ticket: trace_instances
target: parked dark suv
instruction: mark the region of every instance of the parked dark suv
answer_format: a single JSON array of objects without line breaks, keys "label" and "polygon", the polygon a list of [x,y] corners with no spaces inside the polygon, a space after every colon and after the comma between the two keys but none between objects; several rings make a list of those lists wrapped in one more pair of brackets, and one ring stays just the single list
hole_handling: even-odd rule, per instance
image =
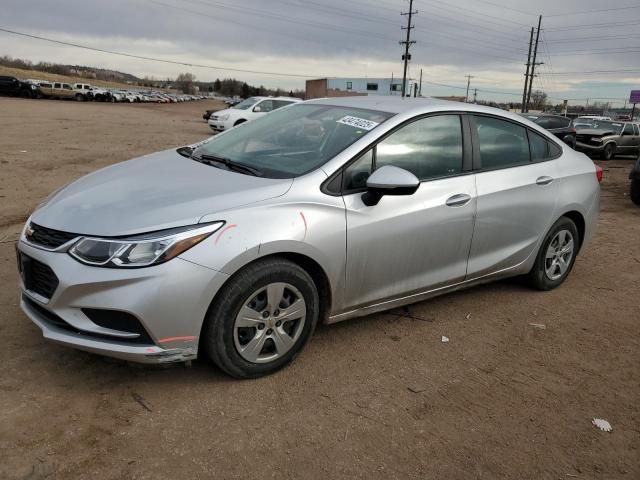
[{"label": "parked dark suv", "polygon": [[571,119],[559,115],[541,114],[523,114],[524,117],[532,121],[550,132],[570,146],[575,149],[576,143],[576,130],[573,128]]},{"label": "parked dark suv", "polygon": [[640,206],[640,155],[636,162],[629,175],[629,179],[631,180],[630,193],[630,197],[634,204]]},{"label": "parked dark suv", "polygon": [[26,98],[36,98],[38,94],[38,86],[34,84],[22,81],[10,76],[0,76],[0,94],[14,96],[20,96]]}]

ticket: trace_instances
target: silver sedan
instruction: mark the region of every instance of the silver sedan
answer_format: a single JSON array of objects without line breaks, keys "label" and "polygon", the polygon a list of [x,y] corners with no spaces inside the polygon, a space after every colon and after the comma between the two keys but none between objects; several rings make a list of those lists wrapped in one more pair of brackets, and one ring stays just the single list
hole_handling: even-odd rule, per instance
[{"label": "silver sedan", "polygon": [[193,146],[160,152],[109,167],[82,178],[51,194],[31,215],[17,244],[23,310],[51,341],[91,352],[146,363],[187,361],[206,354],[226,373],[243,379],[272,373],[291,362],[310,338],[318,322],[336,322],[416,302],[437,295],[506,277],[526,275],[533,287],[545,291],[559,286],[568,276],[580,251],[591,237],[598,217],[601,171],[584,155],[570,149],[544,130],[517,115],[481,106],[432,100],[385,97],[358,97],[316,100],[288,106]]}]

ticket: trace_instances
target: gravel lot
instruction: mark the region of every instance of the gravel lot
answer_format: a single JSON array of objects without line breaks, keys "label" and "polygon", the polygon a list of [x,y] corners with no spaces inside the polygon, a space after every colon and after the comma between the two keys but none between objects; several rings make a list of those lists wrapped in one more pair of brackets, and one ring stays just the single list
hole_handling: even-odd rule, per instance
[{"label": "gravel lot", "polygon": [[[545,293],[532,291],[516,281],[499,282],[411,306],[408,313],[397,311],[321,328],[291,368],[257,381],[232,381],[204,361],[162,368],[137,366],[94,356],[44,342],[38,329],[20,312],[13,242],[30,211],[52,190],[97,168],[142,154],[203,139],[210,133],[200,114],[214,102],[159,105],[78,103],[0,98],[0,293],[0,336],[4,342],[0,355],[0,479],[295,478],[570,479],[639,479],[640,471],[640,210],[632,205],[627,194],[630,159],[605,163],[601,220],[594,241],[578,259],[572,275],[560,289]],[[611,433],[600,432],[590,423],[593,417],[605,418],[614,426]]]}]

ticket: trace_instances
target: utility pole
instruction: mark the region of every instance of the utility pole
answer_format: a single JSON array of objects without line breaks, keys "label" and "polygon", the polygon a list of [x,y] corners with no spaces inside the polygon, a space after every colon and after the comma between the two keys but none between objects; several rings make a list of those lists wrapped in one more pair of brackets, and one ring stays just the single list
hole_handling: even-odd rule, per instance
[{"label": "utility pole", "polygon": [[398,42],[405,47],[405,52],[403,56],[404,64],[403,78],[402,87],[402,97],[404,98],[406,94],[406,86],[408,62],[410,58],[409,51],[410,45],[415,44],[415,41],[410,40],[410,36],[411,30],[415,27],[412,24],[412,16],[419,13],[417,11],[413,11],[413,0],[409,0],[409,12],[402,12],[401,15],[404,16],[408,16],[407,27],[401,27],[401,29],[407,31],[406,40]]},{"label": "utility pole", "polygon": [[537,53],[539,41],[540,31],[541,27],[542,15],[540,15],[538,25],[536,36],[536,40],[534,49],[533,60],[531,64],[531,73],[529,79],[529,85],[526,104],[526,108],[525,112],[529,112],[529,106],[531,99],[532,89],[532,85],[533,79],[535,75],[535,66],[544,64],[544,62],[536,63]]},{"label": "utility pole", "polygon": [[474,88],[474,93],[473,102],[475,105],[477,98],[477,93],[478,89],[476,88]]},{"label": "utility pole", "polygon": [[531,28],[528,56],[526,65],[526,69],[523,95],[521,109],[521,113],[525,112],[527,97],[528,86],[529,72],[531,61],[531,57],[533,42],[534,27]]},{"label": "utility pole", "polygon": [[421,91],[422,87],[422,68],[420,69],[420,73],[419,90],[418,94],[421,98],[422,95]]},{"label": "utility pole", "polygon": [[474,78],[474,76],[470,75],[466,75],[465,78],[467,78],[468,82],[467,81],[467,86],[465,99],[465,103],[469,102],[468,101],[469,95],[470,82],[471,78]]},{"label": "utility pole", "polygon": [[393,86],[394,76],[393,71],[391,76],[390,91],[390,95],[393,95]]}]

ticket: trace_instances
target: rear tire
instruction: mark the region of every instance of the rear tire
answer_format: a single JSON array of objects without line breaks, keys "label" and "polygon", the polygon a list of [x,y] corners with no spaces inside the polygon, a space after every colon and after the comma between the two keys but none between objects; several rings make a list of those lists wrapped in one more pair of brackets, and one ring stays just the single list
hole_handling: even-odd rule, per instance
[{"label": "rear tire", "polygon": [[316,286],[308,273],[297,264],[281,258],[270,258],[251,264],[236,274],[225,284],[210,308],[203,327],[202,346],[216,365],[227,374],[237,378],[256,378],[273,373],[291,363],[312,335],[319,317],[320,301]]},{"label": "rear tire", "polygon": [[634,179],[631,181],[630,192],[630,196],[632,201],[635,205],[640,206],[640,179]]},{"label": "rear tire", "polygon": [[84,100],[84,96],[81,94],[76,94],[74,98],[75,100],[79,102],[83,102]]},{"label": "rear tire", "polygon": [[577,228],[573,221],[566,217],[562,217],[551,227],[540,248],[533,267],[528,275],[529,282],[533,288],[544,291],[550,290],[558,287],[565,281],[572,269],[579,249],[580,239]]}]

